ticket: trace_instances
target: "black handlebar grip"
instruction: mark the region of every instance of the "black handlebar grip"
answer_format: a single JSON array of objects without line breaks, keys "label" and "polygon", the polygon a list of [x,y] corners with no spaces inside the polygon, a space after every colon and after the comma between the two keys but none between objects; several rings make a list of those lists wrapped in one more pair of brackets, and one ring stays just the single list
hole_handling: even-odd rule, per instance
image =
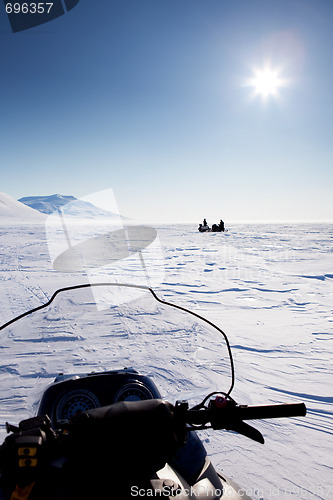
[{"label": "black handlebar grip", "polygon": [[286,417],[306,416],[306,407],[304,403],[295,403],[293,404],[278,404],[274,405],[252,406],[239,406],[234,409],[237,416],[241,420],[264,419]]}]

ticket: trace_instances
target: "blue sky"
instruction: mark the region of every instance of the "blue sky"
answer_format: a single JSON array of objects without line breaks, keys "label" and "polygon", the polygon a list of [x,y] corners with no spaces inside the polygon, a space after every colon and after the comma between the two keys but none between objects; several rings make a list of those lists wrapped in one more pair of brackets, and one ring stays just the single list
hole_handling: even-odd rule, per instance
[{"label": "blue sky", "polygon": [[[205,216],[209,222],[243,220],[333,220],[332,187],[333,183],[333,3],[329,0],[174,0],[80,0],[79,4],[67,14],[39,27],[13,34],[2,4],[0,23],[0,63],[1,127],[0,146],[1,190],[15,197],[59,193],[79,197],[107,188],[113,188],[121,212],[128,217],[158,220],[191,220],[199,222]],[[285,81],[275,95],[261,96],[249,83],[255,72],[268,66]]]}]

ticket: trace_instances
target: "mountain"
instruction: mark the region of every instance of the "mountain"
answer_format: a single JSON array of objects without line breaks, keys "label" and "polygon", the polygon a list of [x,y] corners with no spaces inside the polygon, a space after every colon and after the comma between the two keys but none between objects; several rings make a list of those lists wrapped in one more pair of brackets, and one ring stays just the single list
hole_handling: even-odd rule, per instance
[{"label": "mountain", "polygon": [[58,194],[46,196],[37,196],[23,197],[18,201],[44,214],[50,214],[57,211],[60,208],[64,214],[64,215],[77,218],[90,219],[106,217],[118,218],[119,215],[101,208],[89,202],[76,198],[73,196],[66,196]]},{"label": "mountain", "polygon": [[3,220],[26,220],[34,220],[39,221],[43,218],[41,213],[12,198],[11,196],[5,193],[0,192],[0,219]]},{"label": "mountain", "polygon": [[18,201],[40,212],[45,214],[49,214],[53,212],[64,205],[70,202],[77,200],[74,196],[66,196],[58,194],[48,196],[33,196],[20,198]]}]

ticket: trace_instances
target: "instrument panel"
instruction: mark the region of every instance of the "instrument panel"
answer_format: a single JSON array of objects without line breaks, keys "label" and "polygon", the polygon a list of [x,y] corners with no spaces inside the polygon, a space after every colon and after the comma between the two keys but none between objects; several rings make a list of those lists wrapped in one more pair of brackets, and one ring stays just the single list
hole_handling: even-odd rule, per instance
[{"label": "instrument panel", "polygon": [[48,414],[55,428],[60,426],[66,423],[76,415],[82,412],[121,401],[135,401],[160,398],[161,396],[157,388],[151,379],[131,369],[125,369],[123,370],[75,375],[66,375],[60,374],[44,393],[38,411],[38,415]]}]

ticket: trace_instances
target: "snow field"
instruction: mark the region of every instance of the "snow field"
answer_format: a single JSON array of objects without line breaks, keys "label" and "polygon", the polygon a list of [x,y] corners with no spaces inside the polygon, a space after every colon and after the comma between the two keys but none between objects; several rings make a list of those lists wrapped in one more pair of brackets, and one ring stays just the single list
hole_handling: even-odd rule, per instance
[{"label": "snow field", "polygon": [[[214,463],[240,484],[254,499],[333,499],[333,422],[332,418],[333,300],[333,224],[295,224],[249,225],[230,225],[228,233],[198,233],[195,226],[184,225],[156,227],[163,248],[165,275],[163,282],[154,290],[163,298],[202,314],[222,328],[228,335],[233,350],[236,373],[236,384],[232,395],[241,404],[265,404],[287,402],[305,402],[309,411],[304,418],[252,422],[263,433],[266,442],[264,446],[250,441],[244,437],[224,432],[202,432],[202,437]],[[8,335],[2,336],[0,347],[0,365],[1,379],[0,402],[1,430],[6,419],[14,423],[26,416],[27,393],[29,384],[41,392],[56,372],[58,348],[64,348],[67,372],[83,371],[91,365],[96,356],[100,359],[110,353],[90,337],[82,350],[73,347],[81,337],[75,330],[63,331],[60,324],[52,348],[50,342],[37,342],[38,336],[27,326],[19,343]],[[44,225],[38,221],[22,222],[16,221],[1,225],[0,268],[1,289],[0,296],[0,323],[4,323],[15,315],[44,303],[57,288],[89,281],[84,274],[55,273],[49,256]],[[179,380],[174,380],[175,368],[169,365],[158,366],[152,349],[149,372],[159,372],[158,376],[165,388],[181,392],[186,379],[190,379],[191,362],[177,366]],[[220,356],[217,347],[204,341],[201,347],[207,359]],[[194,391],[201,384],[211,385],[215,380],[205,380],[208,371],[191,379]],[[181,328],[174,327],[172,333],[185,350],[188,339]],[[141,335],[136,347],[143,359],[148,343]],[[38,366],[31,366],[31,360],[41,345],[44,353]],[[170,364],[181,355],[168,350]],[[191,388],[190,384],[180,397],[188,397]],[[140,328],[129,321],[128,328]],[[21,375],[30,372],[31,378]]]}]

